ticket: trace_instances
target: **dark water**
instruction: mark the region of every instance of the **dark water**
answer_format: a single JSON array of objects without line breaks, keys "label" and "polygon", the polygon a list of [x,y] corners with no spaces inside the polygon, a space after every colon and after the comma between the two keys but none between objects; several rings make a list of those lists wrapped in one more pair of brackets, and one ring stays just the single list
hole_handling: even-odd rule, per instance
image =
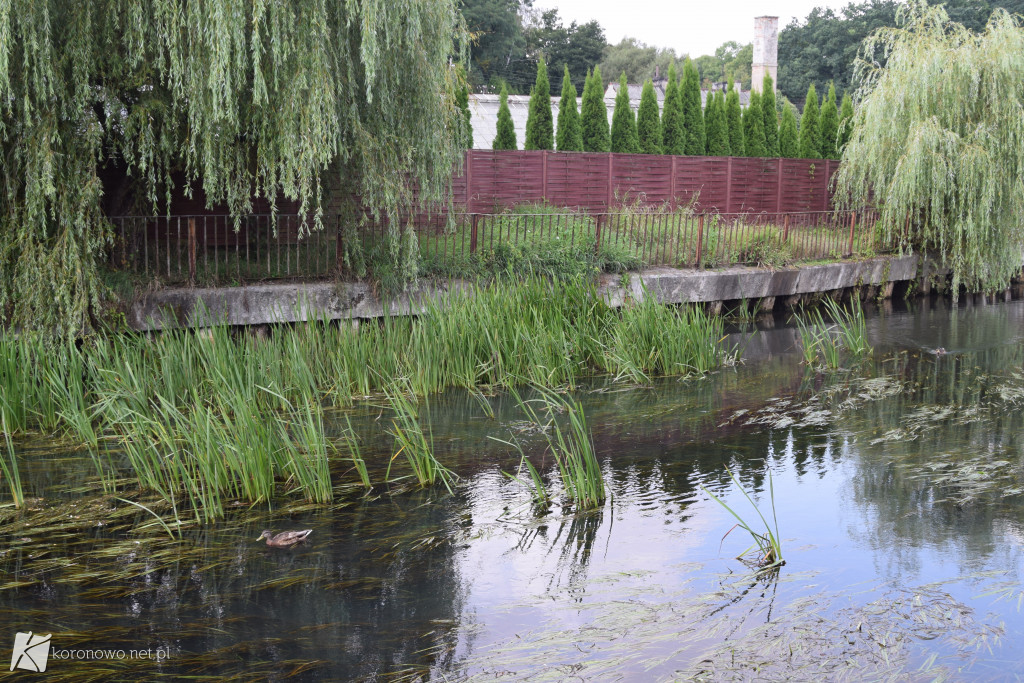
[{"label": "dark water", "polygon": [[[0,676],[42,676],[6,671],[15,631],[53,632],[53,649],[160,649],[161,658],[109,658],[88,662],[50,659],[47,675],[85,680],[195,676],[311,680],[503,678],[509,680],[837,679],[1002,680],[1023,676],[1024,466],[1024,303],[973,307],[920,303],[908,312],[881,312],[869,318],[873,359],[840,372],[815,373],[800,365],[796,332],[784,325],[737,337],[747,360],[703,380],[663,380],[649,388],[597,383],[580,392],[612,497],[599,512],[580,514],[556,506],[547,516],[533,513],[527,489],[501,473],[514,471],[519,457],[489,437],[519,437],[528,453],[539,451],[537,436],[518,431],[520,416],[508,396],[489,396],[493,419],[464,391],[433,398],[430,419],[439,458],[463,477],[455,492],[404,490],[365,497],[346,489],[329,510],[295,505],[266,510],[241,506],[223,522],[170,542],[148,514],[101,497],[85,501],[60,490],[90,486],[89,462],[52,443],[22,443],[27,495],[42,496],[32,519],[47,521],[0,537]],[[760,521],[728,474],[730,468],[771,520],[771,484],[786,564],[776,573],[758,575],[735,558],[749,543],[729,513],[709,497],[705,487],[750,521]],[[363,455],[382,466],[391,453],[378,409],[362,405],[351,414],[367,442]],[[253,541],[261,529],[314,528],[309,543],[294,550],[271,550]]]}]

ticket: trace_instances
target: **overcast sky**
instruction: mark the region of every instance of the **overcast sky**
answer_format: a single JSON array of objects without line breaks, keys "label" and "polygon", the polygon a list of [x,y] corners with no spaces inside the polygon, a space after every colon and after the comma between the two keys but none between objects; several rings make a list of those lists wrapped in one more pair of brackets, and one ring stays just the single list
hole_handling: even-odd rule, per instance
[{"label": "overcast sky", "polygon": [[802,21],[814,7],[840,8],[850,4],[851,0],[687,0],[671,2],[664,0],[534,0],[534,8],[545,9],[556,8],[564,26],[574,21],[581,24],[595,19],[604,28],[607,41],[615,45],[625,36],[633,37],[649,45],[673,49],[679,54],[689,53],[693,57],[713,53],[716,48],[726,41],[733,40],[741,44],[752,42],[754,18],[758,16],[779,16],[780,30],[795,17]]}]

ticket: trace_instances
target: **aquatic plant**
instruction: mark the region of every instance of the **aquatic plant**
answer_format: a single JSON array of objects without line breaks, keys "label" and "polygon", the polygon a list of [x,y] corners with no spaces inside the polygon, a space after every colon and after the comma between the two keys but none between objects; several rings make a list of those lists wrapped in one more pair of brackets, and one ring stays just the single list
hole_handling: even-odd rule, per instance
[{"label": "aquatic plant", "polygon": [[833,322],[830,326],[825,321],[820,309],[806,310],[794,316],[801,341],[801,346],[805,364],[814,365],[820,357],[826,367],[833,369],[839,368],[841,364],[840,348],[845,349],[847,353],[858,359],[872,351],[867,339],[866,323],[859,299],[854,298],[849,307],[844,307],[832,298],[825,298],[824,306]]},{"label": "aquatic plant", "polygon": [[363,486],[368,489],[372,487],[365,461],[361,454],[358,438],[352,426],[349,416],[345,415],[346,427],[342,432],[341,439],[349,453],[350,458]]},{"label": "aquatic plant", "polygon": [[0,470],[7,481],[14,505],[19,508],[24,505],[24,498],[17,459],[7,424],[6,411],[5,407],[0,406],[0,429],[3,433],[6,445],[7,459],[0,458]]},{"label": "aquatic plant", "polygon": [[867,331],[865,318],[859,298],[854,295],[848,307],[844,307],[832,298],[825,299],[825,306],[830,318],[834,321],[840,342],[848,352],[856,356],[861,356],[872,352],[867,339]]},{"label": "aquatic plant", "polygon": [[774,526],[774,531],[748,493],[731,470],[727,469],[728,474],[736,486],[751,505],[764,526],[764,532],[757,531],[741,516],[724,501],[701,484],[701,488],[713,499],[731,514],[739,522],[723,535],[723,539],[738,527],[747,532],[754,543],[739,554],[736,558],[744,561],[747,556],[756,551],[756,556],[751,563],[761,571],[782,566],[786,562],[783,558],[777,518],[775,508],[774,489],[770,470],[768,471],[769,497]]},{"label": "aquatic plant", "polygon": [[[430,486],[438,481],[452,494],[452,485],[458,479],[457,475],[438,461],[434,454],[433,438],[429,425],[425,434],[420,423],[418,408],[410,398],[411,388],[407,380],[397,380],[384,390],[388,402],[388,406],[394,413],[391,428],[385,431],[393,437],[396,451],[390,460],[385,478],[390,476],[391,466],[397,457],[403,452],[420,486]],[[429,419],[429,409],[424,398],[424,407]]]},{"label": "aquatic plant", "polygon": [[[525,400],[513,389],[512,394],[518,405],[543,436],[557,466],[560,478],[570,501],[583,510],[599,508],[604,502],[606,497],[604,478],[594,450],[592,439],[582,407],[574,398],[561,396],[553,390],[535,384],[531,390],[536,394],[535,398]],[[559,413],[567,416],[567,423],[564,427],[558,418]],[[533,479],[535,491],[539,477],[535,471],[531,473]]]}]

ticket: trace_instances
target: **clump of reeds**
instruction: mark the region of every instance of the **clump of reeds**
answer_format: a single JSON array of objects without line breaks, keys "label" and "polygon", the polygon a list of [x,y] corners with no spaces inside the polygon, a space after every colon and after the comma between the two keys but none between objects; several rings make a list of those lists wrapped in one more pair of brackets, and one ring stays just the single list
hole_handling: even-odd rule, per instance
[{"label": "clump of reeds", "polygon": [[364,488],[369,489],[372,487],[365,461],[361,454],[359,440],[347,414],[345,417],[346,427],[342,434],[341,439],[348,452],[354,468],[360,479],[360,481]]},{"label": "clump of reeds", "polygon": [[[606,492],[604,480],[583,409],[575,399],[561,396],[553,390],[536,385],[532,387],[536,397],[525,401],[516,391],[512,392],[516,402],[547,441],[547,449],[555,461],[566,495],[570,501],[583,510],[599,508],[605,502]],[[533,484],[535,500],[548,500],[547,492],[538,473],[524,458]],[[563,425],[561,415],[565,416]]]},{"label": "clump of reeds", "polygon": [[723,535],[723,539],[736,528],[740,528],[747,532],[753,540],[753,544],[740,553],[736,558],[748,562],[763,571],[781,566],[786,563],[782,555],[781,540],[778,529],[778,523],[775,508],[773,484],[770,469],[768,475],[770,503],[774,526],[774,531],[748,493],[731,470],[726,470],[733,482],[751,505],[763,524],[764,532],[756,530],[741,516],[720,498],[703,486],[701,488],[713,499],[729,512],[739,522]]},{"label": "clump of reeds", "polygon": [[850,357],[859,358],[871,353],[871,348],[867,340],[866,321],[858,298],[854,298],[848,307],[844,307],[833,299],[827,298],[824,303],[826,311],[833,322],[828,325],[820,309],[805,311],[795,316],[804,360],[807,365],[814,365],[821,361],[824,366],[833,369],[839,368],[842,361],[841,350],[845,350]]},{"label": "clump of reeds", "polygon": [[438,461],[434,453],[433,439],[429,424],[429,409],[424,398],[425,411],[428,416],[428,425],[425,433],[421,425],[418,407],[410,397],[408,382],[398,381],[385,389],[388,405],[394,414],[391,426],[386,432],[393,437],[396,450],[389,463],[386,478],[390,475],[391,465],[400,454],[404,454],[420,486],[429,486],[439,482],[451,493],[453,484],[458,479],[457,475]]},{"label": "clump of reeds", "polygon": [[7,459],[0,457],[0,470],[7,481],[14,505],[18,508],[22,507],[24,503],[24,497],[17,459],[8,427],[5,407],[0,406],[0,430],[4,434]]}]

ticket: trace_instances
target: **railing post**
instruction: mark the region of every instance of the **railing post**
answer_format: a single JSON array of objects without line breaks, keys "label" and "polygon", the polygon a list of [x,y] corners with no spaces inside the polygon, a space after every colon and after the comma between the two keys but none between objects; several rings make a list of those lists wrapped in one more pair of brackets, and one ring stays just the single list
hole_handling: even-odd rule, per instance
[{"label": "railing post", "polygon": [[704,215],[702,214],[698,216],[698,226],[697,241],[695,265],[697,268],[701,268],[702,258],[704,223]]},{"label": "railing post", "polygon": [[196,281],[196,241],[195,218],[191,216],[188,220],[188,261],[189,281],[190,285],[194,286]]},{"label": "railing post", "polygon": [[594,253],[595,257],[599,254],[600,248],[602,225],[603,214],[598,214],[596,221],[595,244]]},{"label": "railing post", "polygon": [[472,254],[476,253],[478,237],[478,214],[472,214],[470,242],[470,253]]},{"label": "railing post", "polygon": [[849,244],[848,249],[847,256],[852,255],[854,250],[854,243],[855,231],[857,220],[857,212],[853,211],[851,217],[849,239]]},{"label": "railing post", "polygon": [[790,224],[790,216],[787,212],[784,217],[783,235],[782,240],[784,243],[788,241],[789,230]]},{"label": "railing post", "polygon": [[342,214],[338,214],[336,224],[336,240],[335,257],[336,269],[340,272],[343,261],[343,239]]}]

